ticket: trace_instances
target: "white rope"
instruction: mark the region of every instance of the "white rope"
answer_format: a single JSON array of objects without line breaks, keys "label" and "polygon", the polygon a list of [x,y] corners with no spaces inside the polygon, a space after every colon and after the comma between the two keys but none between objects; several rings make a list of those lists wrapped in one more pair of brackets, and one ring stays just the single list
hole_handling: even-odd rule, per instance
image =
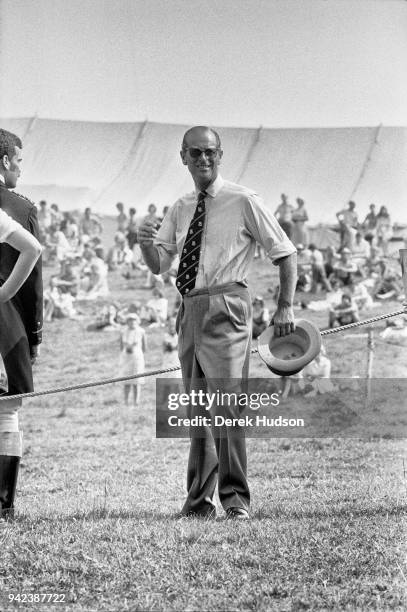
[{"label": "white rope", "polygon": [[[145,372],[129,376],[113,378],[67,386],[40,391],[36,391],[13,395],[4,395],[0,397],[0,402],[18,398],[20,399],[41,396],[75,390],[83,389],[115,383],[138,379],[143,377],[156,376],[170,372],[181,370],[180,365],[167,368]],[[341,332],[345,330],[361,326],[368,325],[375,322],[389,318],[406,314],[407,309],[401,310],[378,316],[362,321],[357,322],[326,330],[321,331],[321,336],[328,335]],[[254,347],[251,351],[252,354],[258,353],[258,349]]]}]

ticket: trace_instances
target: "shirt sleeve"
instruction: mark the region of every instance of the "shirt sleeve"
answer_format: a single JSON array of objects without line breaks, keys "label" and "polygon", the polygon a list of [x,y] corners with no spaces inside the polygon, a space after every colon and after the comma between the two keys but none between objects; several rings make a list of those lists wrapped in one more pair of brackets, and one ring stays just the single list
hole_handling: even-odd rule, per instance
[{"label": "shirt sleeve", "polygon": [[6,242],[8,237],[15,231],[22,227],[21,225],[13,219],[5,212],[0,208],[0,243]]},{"label": "shirt sleeve", "polygon": [[296,252],[296,248],[284,232],[273,214],[267,210],[261,198],[254,194],[252,194],[248,197],[245,209],[245,221],[247,230],[251,235],[265,250],[267,255],[273,263],[277,263],[279,259],[290,255]]},{"label": "shirt sleeve", "polygon": [[176,231],[177,201],[170,209],[165,216],[154,242],[159,254],[160,264],[160,268],[159,273],[163,273],[169,270],[174,259],[177,254]]}]

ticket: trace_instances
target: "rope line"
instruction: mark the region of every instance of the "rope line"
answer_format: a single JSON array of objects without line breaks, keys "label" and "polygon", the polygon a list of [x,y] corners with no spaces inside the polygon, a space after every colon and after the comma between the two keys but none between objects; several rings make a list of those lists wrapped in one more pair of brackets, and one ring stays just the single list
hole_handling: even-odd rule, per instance
[{"label": "rope line", "polygon": [[[154,376],[180,370],[180,366],[173,366],[167,368],[150,371],[123,377],[112,378],[62,387],[11,395],[4,395],[0,397],[0,402],[15,399],[29,398],[65,392],[110,384],[119,382],[123,382],[144,377]],[[407,309],[403,309],[374,317],[361,321],[321,331],[321,336],[329,335],[353,328],[370,324],[378,321],[397,316],[406,315]],[[250,354],[258,354],[258,348],[252,348]]]}]

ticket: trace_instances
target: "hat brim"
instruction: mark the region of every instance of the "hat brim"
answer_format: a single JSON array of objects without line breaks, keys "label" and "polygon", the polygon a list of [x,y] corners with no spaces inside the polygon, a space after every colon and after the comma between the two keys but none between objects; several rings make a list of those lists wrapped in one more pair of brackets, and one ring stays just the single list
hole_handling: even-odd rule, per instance
[{"label": "hat brim", "polygon": [[319,354],[321,347],[321,337],[320,332],[317,326],[311,322],[300,318],[296,323],[296,327],[295,331],[287,336],[279,337],[274,337],[274,326],[267,327],[258,339],[258,350],[260,356],[270,370],[274,373],[280,376],[290,376],[298,373]]}]

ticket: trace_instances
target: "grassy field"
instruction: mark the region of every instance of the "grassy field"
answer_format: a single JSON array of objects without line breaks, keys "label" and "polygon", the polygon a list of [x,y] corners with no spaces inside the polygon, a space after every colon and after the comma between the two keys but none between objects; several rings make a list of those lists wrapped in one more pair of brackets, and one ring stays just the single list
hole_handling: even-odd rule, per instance
[{"label": "grassy field", "polygon": [[[242,525],[224,521],[219,507],[219,519],[211,522],[194,519],[175,520],[173,516],[183,504],[189,440],[156,440],[155,435],[155,380],[149,377],[144,384],[142,406],[136,410],[123,406],[122,385],[118,384],[26,400],[21,416],[26,443],[18,489],[16,522],[0,525],[0,610],[16,609],[17,604],[8,604],[8,593],[64,593],[67,604],[54,604],[51,609],[94,610],[212,610],[327,610],[405,609],[406,488],[405,441],[385,438],[355,439],[340,438],[248,440],[249,474],[253,500],[251,521]],[[86,303],[82,321],[59,320],[46,325],[41,359],[35,370],[36,390],[115,376],[118,353],[118,333],[86,332],[86,326],[93,317],[97,306]],[[366,376],[366,339],[345,339],[337,334],[326,339],[327,352],[333,362],[333,376]],[[375,356],[375,376],[406,378],[402,348],[378,343]],[[149,292],[139,288],[140,280],[128,282],[117,275],[112,278],[113,293],[122,303],[147,299]],[[251,285],[254,293],[262,293],[272,307],[270,265],[264,261],[255,263]],[[161,366],[161,330],[148,330],[147,370]],[[252,359],[252,375],[267,377],[269,372],[256,356]],[[311,316],[322,328],[327,325],[326,315]],[[35,603],[22,605],[20,609],[38,609]],[[387,304],[388,311],[398,308],[398,304]],[[175,296],[167,289],[172,303]]]}]

